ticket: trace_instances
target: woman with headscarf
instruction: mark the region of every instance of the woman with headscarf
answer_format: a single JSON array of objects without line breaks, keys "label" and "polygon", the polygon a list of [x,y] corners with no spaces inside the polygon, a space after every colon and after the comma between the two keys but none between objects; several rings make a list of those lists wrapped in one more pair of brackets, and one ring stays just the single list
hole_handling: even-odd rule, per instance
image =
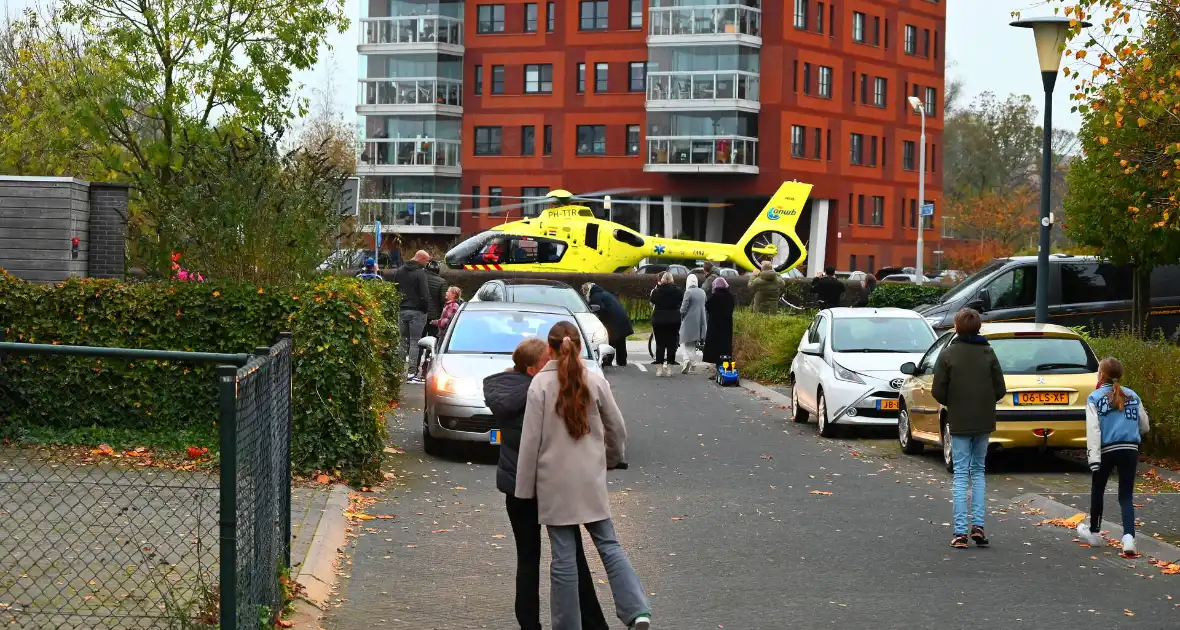
[{"label": "woman with headscarf", "polygon": [[707,316],[707,328],[703,358],[705,362],[717,365],[721,363],[723,357],[732,357],[733,313],[735,306],[735,301],[727,282],[723,277],[717,277],[713,283],[713,289],[706,302],[705,309]]},{"label": "woman with headscarf", "polygon": [[696,275],[689,274],[686,281],[686,287],[680,308],[681,323],[679,333],[679,338],[684,351],[684,358],[682,372],[686,374],[691,370],[697,346],[701,342],[705,340],[706,326],[706,317],[705,306],[707,297],[703,289],[699,288],[699,281]]},{"label": "woman with headscarf", "polygon": [[675,359],[681,318],[679,310],[683,299],[683,293],[675,284],[672,274],[664,272],[659,275],[657,285],[650,294],[649,300],[653,306],[651,321],[656,347],[654,365],[658,365],[657,375],[664,376],[670,375],[667,365],[677,365]]}]

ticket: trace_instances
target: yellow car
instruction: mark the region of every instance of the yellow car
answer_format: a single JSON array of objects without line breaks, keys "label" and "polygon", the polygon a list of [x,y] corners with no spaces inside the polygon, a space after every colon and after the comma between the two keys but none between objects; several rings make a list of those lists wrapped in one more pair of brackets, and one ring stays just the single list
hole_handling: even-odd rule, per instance
[{"label": "yellow car", "polygon": [[[1096,388],[1098,360],[1082,336],[1069,328],[1046,324],[1008,323],[984,323],[980,334],[988,339],[1003,369],[1008,394],[997,403],[997,427],[990,439],[989,449],[1031,448],[1050,449],[1084,449],[1086,445],[1085,409],[1087,396]],[[921,453],[925,444],[940,447],[947,470],[952,470],[951,443],[945,408],[933,398],[932,389],[934,366],[940,354],[956,336],[952,331],[936,340],[917,364],[909,363],[902,366],[902,372],[907,375],[900,392],[899,441],[903,451],[909,454]]]}]

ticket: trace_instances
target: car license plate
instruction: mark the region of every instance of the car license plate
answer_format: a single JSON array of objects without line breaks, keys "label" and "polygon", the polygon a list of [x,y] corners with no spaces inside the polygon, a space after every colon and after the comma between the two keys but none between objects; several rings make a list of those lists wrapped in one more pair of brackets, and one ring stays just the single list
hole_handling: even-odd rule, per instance
[{"label": "car license plate", "polygon": [[1025,405],[1067,405],[1069,402],[1069,397],[1067,392],[1019,392],[1013,394],[1013,404],[1018,406]]},{"label": "car license plate", "polygon": [[880,400],[876,401],[876,408],[879,410],[894,410],[894,411],[899,409],[899,400],[887,399],[889,400]]},{"label": "car license plate", "polygon": [[489,432],[490,440],[490,444],[497,445],[501,444],[501,431],[497,429],[494,429]]}]

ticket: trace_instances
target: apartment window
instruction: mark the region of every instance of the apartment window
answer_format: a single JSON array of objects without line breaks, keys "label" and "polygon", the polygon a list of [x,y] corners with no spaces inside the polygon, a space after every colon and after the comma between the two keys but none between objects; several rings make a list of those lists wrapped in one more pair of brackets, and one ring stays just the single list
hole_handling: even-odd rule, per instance
[{"label": "apartment window", "polygon": [[904,52],[908,55],[916,55],[917,49],[917,28],[913,25],[906,24],[904,32]]},{"label": "apartment window", "polygon": [[792,125],[791,130],[791,156],[797,158],[802,158],[806,156],[805,137],[805,127],[797,125]]},{"label": "apartment window", "polygon": [[577,140],[578,144],[577,149],[577,155],[606,155],[606,127],[603,125],[580,125],[576,127]]},{"label": "apartment window", "polygon": [[887,137],[882,135],[881,140],[881,162],[882,168],[886,168],[888,165],[888,152]]},{"label": "apartment window", "polygon": [[505,6],[501,4],[493,5],[479,5],[477,8],[477,32],[481,34],[492,33],[502,33],[505,29]]},{"label": "apartment window", "polygon": [[876,166],[877,162],[878,136],[870,136],[870,143],[868,161],[868,166]]},{"label": "apartment window", "polygon": [[923,56],[929,58],[931,50],[931,33],[930,29],[924,29],[923,38]]},{"label": "apartment window", "polygon": [[501,150],[502,128],[498,126],[494,127],[475,127],[475,156],[497,156],[501,155]]},{"label": "apartment window", "polygon": [[547,187],[522,187],[522,194],[526,199],[521,211],[524,217],[533,217],[538,216],[546,203],[545,199],[551,190]]},{"label": "apartment window", "polygon": [[607,30],[608,26],[608,0],[584,0],[580,2],[580,30],[586,31],[601,30]]},{"label": "apartment window", "polygon": [[543,129],[543,155],[548,156],[552,154],[552,149],[553,129],[552,125],[545,125]]},{"label": "apartment window", "polygon": [[849,260],[849,271],[856,271],[858,270],[856,266],[857,262],[857,258],[856,255],[850,255]]},{"label": "apartment window", "polygon": [[912,141],[903,141],[903,154],[902,158],[903,162],[902,166],[903,170],[910,171],[916,170],[915,165],[915,157],[916,143]]},{"label": "apartment window", "polygon": [[578,93],[585,93],[586,77],[586,63],[578,63],[576,72],[577,76],[576,91]]},{"label": "apartment window", "polygon": [[799,70],[798,66],[799,64],[798,60],[794,60],[792,70],[792,92],[798,92],[798,76]]},{"label": "apartment window", "polygon": [[806,30],[808,23],[808,17],[807,13],[809,0],[795,0],[794,5],[794,28],[799,29]]},{"label": "apartment window", "polygon": [[832,157],[832,134],[830,128],[826,133],[826,141],[825,139],[826,147],[826,159],[831,161]]},{"label": "apartment window", "polygon": [[629,91],[634,92],[643,92],[646,88],[646,82],[647,66],[646,62],[631,62],[629,65]]},{"label": "apartment window", "polygon": [[850,88],[849,92],[851,97],[851,101],[854,105],[856,103],[857,83],[857,73],[854,71],[850,73],[851,77],[851,81]]},{"label": "apartment window", "polygon": [[595,63],[595,92],[600,93],[608,92],[609,81],[608,83],[608,63]]},{"label": "apartment window", "polygon": [[910,220],[909,227],[916,228],[918,224],[917,222],[918,218],[917,203],[917,199],[910,199]]},{"label": "apartment window", "polygon": [[886,18],[884,22],[884,33],[883,31],[884,46],[887,50],[889,48],[890,32],[890,24],[888,19]]},{"label": "apartment window", "polygon": [[823,2],[817,2],[816,23],[816,29],[818,33],[823,34],[825,25],[824,20],[824,16],[825,6]]},{"label": "apartment window", "polygon": [[934,38],[933,55],[936,60],[939,56],[939,34],[936,29],[934,32]]},{"label": "apartment window", "polygon": [[925,95],[924,104],[927,116],[935,116],[936,94],[936,90],[932,87],[925,87]]},{"label": "apartment window", "polygon": [[853,28],[852,37],[854,42],[861,43],[865,43],[865,14],[860,12],[853,12]]},{"label": "apartment window", "polygon": [[630,0],[630,16],[629,27],[632,29],[642,29],[643,23],[643,0]]},{"label": "apartment window", "polygon": [[875,226],[883,226],[883,219],[885,198],[882,196],[872,196],[872,210],[870,220],[870,225]]},{"label": "apartment window", "polygon": [[860,100],[862,104],[868,104],[868,78],[867,74],[860,74]]},{"label": "apartment window", "polygon": [[[922,225],[923,229],[933,229],[933,215],[921,217]],[[926,199],[926,203],[929,205],[934,206],[934,202]],[[932,212],[936,210],[932,206]]]},{"label": "apartment window", "polygon": [[876,77],[874,83],[873,104],[878,107],[885,107],[886,105],[887,82],[886,78]]},{"label": "apartment window", "polygon": [[536,3],[527,3],[524,5],[525,11],[524,32],[529,33],[537,32],[538,26],[538,7]]},{"label": "apartment window", "polygon": [[932,143],[929,148],[930,156],[929,163],[931,173],[936,172],[936,146]]},{"label": "apartment window", "polygon": [[863,134],[856,133],[852,133],[850,137],[850,163],[853,165],[861,165],[863,162],[863,146],[864,138]]},{"label": "apartment window", "polygon": [[489,214],[494,216],[499,214],[502,203],[502,187],[489,187]]},{"label": "apartment window", "polygon": [[829,11],[828,20],[830,37],[834,38],[836,34],[835,23],[835,5],[833,4],[829,6]]},{"label": "apartment window", "polygon": [[866,272],[870,273],[874,273],[874,269],[876,268],[875,263],[875,256],[869,255],[867,258]]},{"label": "apartment window", "polygon": [[491,94],[503,94],[504,92],[505,70],[503,65],[494,65],[492,68],[492,77]]},{"label": "apartment window", "polygon": [[819,66],[818,71],[818,96],[824,98],[832,98],[832,86],[833,68],[826,66]]},{"label": "apartment window", "polygon": [[880,36],[881,18],[878,16],[873,16],[873,46],[880,46]]},{"label": "apartment window", "polygon": [[814,147],[813,149],[814,153],[813,157],[817,160],[821,159],[822,155],[821,155],[823,135],[823,130],[819,128],[814,128]]},{"label": "apartment window", "polygon": [[640,155],[640,125],[628,125],[626,128],[626,155]]},{"label": "apartment window", "polygon": [[472,197],[471,206],[472,214],[476,214],[476,210],[480,209],[480,187],[476,186],[471,188],[471,193]]},{"label": "apartment window", "polygon": [[525,93],[552,93],[553,89],[553,68],[552,64],[527,64],[525,67],[525,84],[524,89]]},{"label": "apartment window", "polygon": [[861,225],[865,225],[865,195],[857,195],[857,224]]},{"label": "apartment window", "polygon": [[530,125],[521,127],[521,156],[531,156],[535,154],[535,127]]},{"label": "apartment window", "polygon": [[809,95],[811,94],[811,63],[803,63],[803,93]]},{"label": "apartment window", "polygon": [[476,65],[474,68],[474,94],[478,96],[482,94],[483,90],[483,83],[484,79],[483,74],[483,65]]},{"label": "apartment window", "polygon": [[555,2],[547,2],[547,12],[546,16],[547,20],[547,32],[555,32]]}]

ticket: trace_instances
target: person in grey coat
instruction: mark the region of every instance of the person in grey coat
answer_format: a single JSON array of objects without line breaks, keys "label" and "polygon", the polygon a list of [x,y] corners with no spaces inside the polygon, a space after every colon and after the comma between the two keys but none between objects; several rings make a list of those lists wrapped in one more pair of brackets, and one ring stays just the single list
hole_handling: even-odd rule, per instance
[{"label": "person in grey coat", "polygon": [[685,356],[681,372],[686,374],[691,370],[696,350],[697,344],[705,339],[706,330],[705,293],[698,285],[698,278],[694,275],[689,275],[686,281],[686,288],[680,309],[681,317],[680,338]]}]

